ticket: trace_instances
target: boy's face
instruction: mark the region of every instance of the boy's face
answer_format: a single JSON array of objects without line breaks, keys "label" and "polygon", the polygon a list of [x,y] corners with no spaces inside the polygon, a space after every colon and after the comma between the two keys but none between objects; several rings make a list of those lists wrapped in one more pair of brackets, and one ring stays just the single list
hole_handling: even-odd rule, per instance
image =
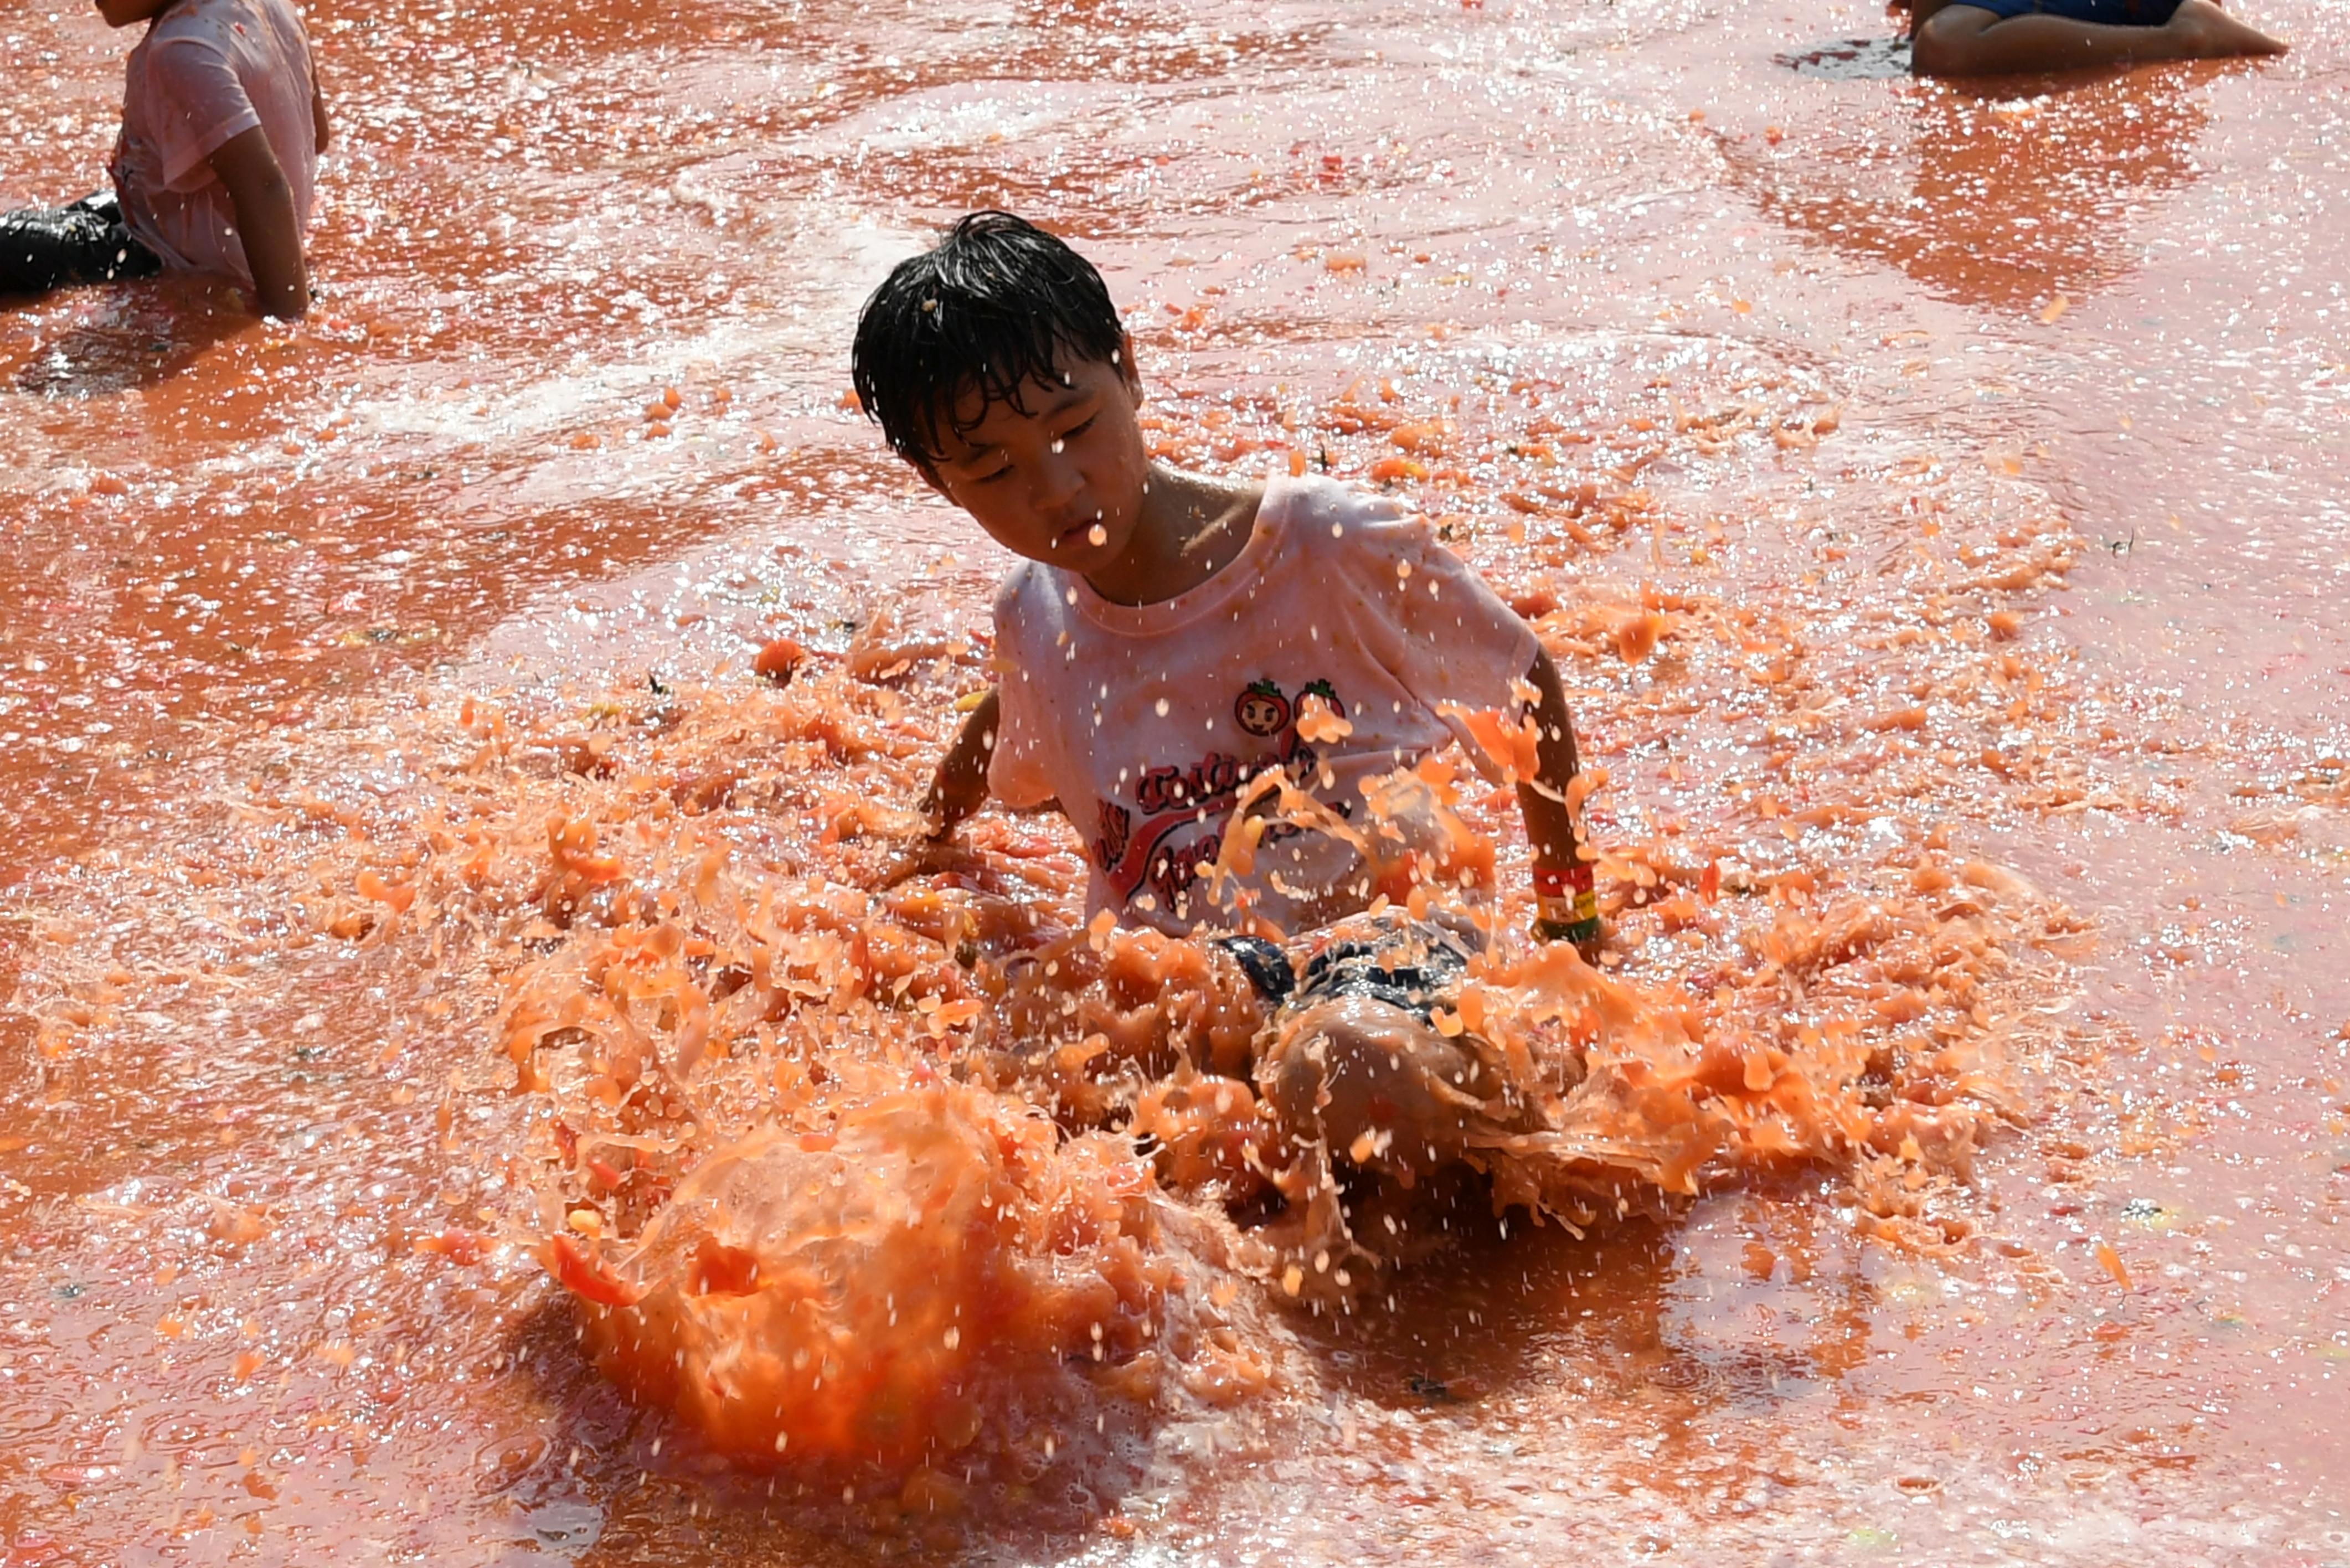
[{"label": "boy's face", "polygon": [[[976,424],[961,432],[944,429],[930,480],[935,488],[971,515],[990,536],[1017,555],[1087,576],[1121,558],[1134,537],[1149,473],[1149,459],[1136,416],[1142,398],[1129,341],[1125,341],[1117,365],[1087,360],[1063,366],[1066,385],[1030,385],[1022,391],[1026,413],[1000,401],[986,406]],[[959,422],[983,411],[976,390],[955,410]]]},{"label": "boy's face", "polygon": [[149,20],[171,4],[172,0],[96,0],[97,8],[104,20],[112,27],[122,28]]}]

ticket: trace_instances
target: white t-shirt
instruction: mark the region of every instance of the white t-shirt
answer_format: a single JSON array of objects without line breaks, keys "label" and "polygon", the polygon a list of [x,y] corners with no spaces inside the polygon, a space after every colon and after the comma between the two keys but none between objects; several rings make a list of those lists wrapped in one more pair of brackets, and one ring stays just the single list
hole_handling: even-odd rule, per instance
[{"label": "white t-shirt", "polygon": [[[1268,833],[1239,892],[1218,907],[1198,868],[1214,857],[1235,796],[1263,767],[1278,766],[1352,825],[1365,820],[1364,784],[1417,761],[1466,732],[1438,707],[1509,708],[1540,647],[1533,630],[1471,569],[1391,503],[1321,478],[1272,482],[1243,551],[1208,582],[1171,600],[1136,607],[1102,599],[1079,576],[1029,561],[1009,574],[995,600],[1001,724],[990,767],[990,792],[1007,805],[1032,806],[1055,798],[1087,845],[1091,904],[1180,935],[1196,925],[1226,926],[1237,903],[1292,934],[1372,897],[1360,853],[1339,836],[1284,826]],[[1311,711],[1343,720],[1352,732],[1339,738],[1325,720],[1298,733],[1300,708],[1311,695]]]},{"label": "white t-shirt", "polygon": [[231,139],[257,126],[264,130],[291,188],[297,221],[307,227],[312,209],[317,160],[311,55],[300,21],[286,0],[180,0],[153,20],[127,61],[123,123],[110,168],[127,226],[171,268],[224,274],[251,286],[252,274],[236,232],[234,202],[209,166],[208,159]]}]

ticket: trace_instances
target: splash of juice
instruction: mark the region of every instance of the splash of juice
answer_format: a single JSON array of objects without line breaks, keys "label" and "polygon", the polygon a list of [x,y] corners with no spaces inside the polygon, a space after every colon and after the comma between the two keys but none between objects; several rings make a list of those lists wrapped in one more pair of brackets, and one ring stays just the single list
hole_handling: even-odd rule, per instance
[{"label": "splash of juice", "polygon": [[[1211,1408],[1274,1386],[1295,1346],[1277,1303],[1345,1313],[1386,1272],[1428,1258],[1428,1226],[1396,1222],[1430,1196],[1367,1179],[1367,1156],[1286,1136],[1250,1076],[1268,1021],[1234,961],[1212,945],[1074,919],[1075,862],[1016,826],[983,822],[962,848],[923,848],[912,816],[874,803],[911,789],[829,797],[818,852],[790,871],[747,857],[717,826],[763,783],[743,763],[771,747],[814,746],[868,773],[916,774],[923,751],[873,721],[899,711],[893,692],[837,669],[753,699],[678,691],[660,701],[657,743],[631,738],[463,827],[416,878],[429,892],[499,910],[539,951],[510,972],[500,1027],[517,1085],[550,1108],[536,1158],[540,1258],[578,1302],[588,1354],[631,1397],[673,1411],[713,1449],[749,1468],[978,1469],[1017,1462],[1034,1430],[1076,1426],[1104,1401]],[[1577,1230],[1669,1210],[1711,1187],[1806,1164],[1845,1172],[1865,1227],[1898,1247],[1943,1251],[1972,1232],[1960,1188],[1981,1127],[2012,1107],[1984,1031],[1908,1026],[1974,1002],[1997,975],[2006,936],[2043,915],[2030,888],[1992,867],[1916,865],[1900,888],[1833,895],[1814,872],[1762,877],[1642,846],[1602,863],[1613,915],[1705,943],[1719,958],[1710,986],[1628,982],[1513,935],[1493,848],[1454,769],[1440,762],[1388,781],[1362,825],[1342,824],[1278,780],[1241,807],[1355,835],[1400,909],[1482,924],[1494,937],[1433,1025],[1475,1060],[1449,1194]],[[1789,990],[1827,980],[1854,1005],[1790,1012]],[[1245,858],[1251,836],[1232,832],[1225,859]]]}]

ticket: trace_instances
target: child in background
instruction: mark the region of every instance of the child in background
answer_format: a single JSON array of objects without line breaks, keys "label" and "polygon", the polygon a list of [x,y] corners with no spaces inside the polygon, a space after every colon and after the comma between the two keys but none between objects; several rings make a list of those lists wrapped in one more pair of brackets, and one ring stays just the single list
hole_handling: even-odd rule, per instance
[{"label": "child in background", "polygon": [[[1152,461],[1137,419],[1143,392],[1128,339],[1097,270],[1063,243],[1009,213],[966,216],[935,249],[899,265],[864,306],[853,350],[856,390],[894,449],[993,539],[1022,558],[995,599],[997,685],[973,710],[938,769],[924,807],[942,837],[991,794],[1014,808],[1055,803],[1087,843],[1090,908],[1177,935],[1219,932],[1278,1016],[1257,1049],[1252,1075],[1293,1137],[1402,1176],[1460,1143],[1445,1121],[1482,1074],[1475,1054],[1435,1029],[1431,1015],[1483,939],[1468,922],[1404,919],[1412,879],[1471,880],[1450,857],[1440,810],[1416,811],[1394,775],[1468,732],[1465,713],[1499,711],[1534,722],[1516,789],[1534,853],[1540,937],[1593,947],[1600,936],[1590,867],[1569,808],[1576,751],[1556,671],[1531,629],[1477,575],[1389,502],[1321,478],[1219,481]],[[1293,792],[1281,815],[1227,824],[1276,778]],[[1249,836],[1252,854],[1231,854],[1227,831]]]},{"label": "child in background", "polygon": [[96,0],[109,26],[150,26],[127,62],[123,123],[110,167],[114,190],[58,208],[0,213],[0,295],[42,293],[57,286],[154,275],[166,269],[224,275],[252,289],[261,314],[287,319],[305,315],[310,297],[302,239],[312,207],[317,161],[328,143],[328,124],[308,39],[288,0]]},{"label": "child in background", "polygon": [[2184,58],[2282,55],[2288,46],[2230,16],[2212,0],[1915,0],[1912,21],[1912,69],[1918,75],[1953,76],[2011,74]]}]

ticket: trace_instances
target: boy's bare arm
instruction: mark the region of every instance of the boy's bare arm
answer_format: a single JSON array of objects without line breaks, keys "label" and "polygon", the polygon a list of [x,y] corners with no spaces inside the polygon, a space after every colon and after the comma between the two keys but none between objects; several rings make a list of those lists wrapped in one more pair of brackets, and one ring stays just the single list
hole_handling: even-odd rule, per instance
[{"label": "boy's bare arm", "polygon": [[1580,770],[1575,740],[1557,671],[1546,651],[1539,650],[1526,678],[1538,696],[1532,714],[1540,729],[1537,742],[1538,779],[1519,784],[1517,791],[1533,855],[1539,913],[1536,931],[1546,938],[1569,940],[1588,954],[1595,950],[1601,934],[1592,891],[1591,862],[1578,854],[1580,838],[1569,803],[1569,785]]},{"label": "boy's bare arm", "polygon": [[259,307],[265,315],[288,319],[302,317],[309,306],[307,270],[291,188],[264,130],[256,126],[230,139],[210,157],[211,168],[229,192],[236,216],[237,233],[254,277]]},{"label": "boy's bare arm", "polygon": [[961,821],[973,813],[986,800],[988,766],[996,738],[999,709],[998,695],[992,688],[967,717],[937,769],[920,808],[931,822],[933,837],[948,837]]}]

